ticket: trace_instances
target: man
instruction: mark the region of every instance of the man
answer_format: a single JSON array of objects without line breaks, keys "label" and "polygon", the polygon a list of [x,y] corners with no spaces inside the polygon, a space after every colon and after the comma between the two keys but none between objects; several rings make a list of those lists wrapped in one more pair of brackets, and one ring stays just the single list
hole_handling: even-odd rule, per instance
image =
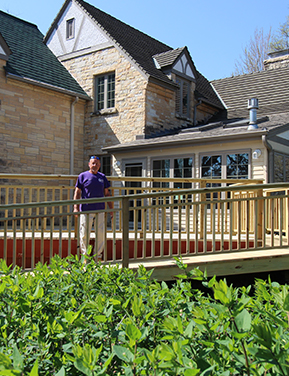
[{"label": "man", "polygon": [[[80,215],[80,228],[79,232],[80,240],[80,247],[81,253],[85,255],[87,252],[87,247],[89,243],[89,238],[93,222],[95,219],[95,226],[98,225],[97,234],[97,244],[95,244],[95,249],[99,259],[101,258],[101,254],[104,250],[105,234],[105,216],[103,211],[105,208],[105,202],[93,203],[77,205],[76,203],[74,206],[74,212],[80,212],[94,211],[93,213]],[[80,199],[104,197],[105,196],[110,196],[109,188],[110,184],[104,174],[99,171],[101,165],[99,157],[95,156],[91,156],[88,164],[89,170],[81,173],[78,177],[75,187],[74,198],[76,200]],[[112,203],[108,202],[109,208],[112,208]],[[112,218],[114,213],[110,213]],[[96,210],[99,213],[95,213]]]}]

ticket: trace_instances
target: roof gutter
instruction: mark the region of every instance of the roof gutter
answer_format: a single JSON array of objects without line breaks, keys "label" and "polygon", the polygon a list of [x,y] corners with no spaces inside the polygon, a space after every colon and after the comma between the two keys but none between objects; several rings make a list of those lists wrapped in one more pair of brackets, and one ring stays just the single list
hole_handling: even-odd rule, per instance
[{"label": "roof gutter", "polygon": [[6,73],[6,77],[34,85],[47,89],[55,91],[71,96],[76,97],[76,96],[82,99],[87,100],[92,100],[92,98],[85,94],[81,94],[76,92],[61,88],[50,84],[44,83],[40,81],[24,77],[9,73]]},{"label": "roof gutter", "polygon": [[264,164],[268,166],[267,174],[266,179],[267,180],[266,183],[273,182],[274,180],[273,173],[274,169],[273,162],[273,149],[272,147],[268,142],[266,133],[262,135],[262,140],[263,144],[265,147],[267,152],[266,155],[266,160]]}]

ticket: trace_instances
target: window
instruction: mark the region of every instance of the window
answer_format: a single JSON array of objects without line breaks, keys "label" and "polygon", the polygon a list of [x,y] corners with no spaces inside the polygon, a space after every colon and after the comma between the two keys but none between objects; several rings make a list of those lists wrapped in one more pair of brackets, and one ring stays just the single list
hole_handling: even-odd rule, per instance
[{"label": "window", "polygon": [[276,153],[274,153],[274,182],[288,182],[289,180],[289,156],[284,154]]},{"label": "window", "polygon": [[[201,178],[218,179],[248,179],[249,175],[249,153],[226,153],[219,155],[206,155],[202,156],[201,161]],[[225,171],[223,168],[223,162],[225,165]]]},{"label": "window", "polygon": [[74,38],[75,34],[75,19],[73,18],[74,19],[67,20],[66,23],[66,39],[70,39]]},{"label": "window", "polygon": [[[153,160],[152,165],[152,177],[165,178],[193,178],[193,157],[187,157],[185,158],[170,158],[157,160]],[[168,182],[154,182],[152,187],[159,188],[179,188],[181,189],[192,188],[192,183],[176,182]],[[176,203],[180,198],[183,202],[183,198],[180,196],[176,196],[174,200]],[[162,199],[158,199],[158,204],[162,204]],[[166,201],[167,205],[169,202],[169,198]],[[188,199],[191,196],[187,196]]]},{"label": "window", "polygon": [[[154,177],[173,178],[171,177],[178,178],[193,178],[193,158],[188,157],[186,158],[170,158],[158,160],[153,160],[152,167],[152,176]],[[168,188],[171,187],[172,189],[172,183],[166,182],[154,182],[153,186],[156,187]],[[191,183],[174,182],[174,188],[180,188],[184,189],[187,188],[191,188]]]},{"label": "window", "polygon": [[114,107],[115,105],[115,73],[112,73],[104,75],[95,77],[95,111],[97,111],[109,109]]},{"label": "window", "polygon": [[109,155],[105,155],[107,156],[102,156],[100,157],[101,165],[100,171],[106,175],[107,176],[111,176],[111,156]]},{"label": "window", "polygon": [[190,82],[185,80],[178,77],[177,76],[176,81],[176,82],[179,86],[179,87],[176,92],[176,114],[181,117],[184,117],[189,118],[190,116]]}]

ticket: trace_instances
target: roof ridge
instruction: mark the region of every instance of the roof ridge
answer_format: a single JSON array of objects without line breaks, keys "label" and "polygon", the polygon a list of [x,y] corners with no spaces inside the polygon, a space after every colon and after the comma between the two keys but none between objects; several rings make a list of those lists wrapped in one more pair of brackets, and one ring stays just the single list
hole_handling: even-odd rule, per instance
[{"label": "roof ridge", "polygon": [[[77,2],[81,4],[82,3],[89,7],[93,8],[98,11],[107,16],[110,18],[114,19],[115,21],[127,26],[128,27],[131,29],[132,29],[155,41],[160,44],[161,44],[165,47],[168,47],[169,49],[173,49],[173,48],[169,46],[155,38],[140,30],[117,18],[104,11],[99,8],[98,8],[83,0],[76,0]],[[96,21],[99,23],[100,23],[98,20]],[[93,16],[92,13],[91,15]]]},{"label": "roof ridge", "polygon": [[1,12],[4,16],[14,18],[16,21],[27,24],[33,27],[34,27],[39,30],[37,25],[28,21],[22,19],[11,14],[0,10],[0,14]]},{"label": "roof ridge", "polygon": [[264,70],[256,72],[247,73],[234,76],[226,77],[210,81],[211,83],[223,81],[228,80],[232,80],[242,78],[247,78],[250,76],[264,75],[266,74],[270,75],[274,73],[275,74],[281,71],[289,70],[289,67],[287,66],[283,67],[279,67],[277,68]]}]

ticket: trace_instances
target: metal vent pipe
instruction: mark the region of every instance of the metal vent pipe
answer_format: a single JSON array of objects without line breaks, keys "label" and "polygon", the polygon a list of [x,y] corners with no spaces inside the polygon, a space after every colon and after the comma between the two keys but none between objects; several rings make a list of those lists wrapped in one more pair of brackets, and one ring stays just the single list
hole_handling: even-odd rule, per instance
[{"label": "metal vent pipe", "polygon": [[258,129],[257,120],[257,110],[259,107],[257,98],[250,98],[248,101],[248,107],[250,117],[248,130],[251,130]]}]

